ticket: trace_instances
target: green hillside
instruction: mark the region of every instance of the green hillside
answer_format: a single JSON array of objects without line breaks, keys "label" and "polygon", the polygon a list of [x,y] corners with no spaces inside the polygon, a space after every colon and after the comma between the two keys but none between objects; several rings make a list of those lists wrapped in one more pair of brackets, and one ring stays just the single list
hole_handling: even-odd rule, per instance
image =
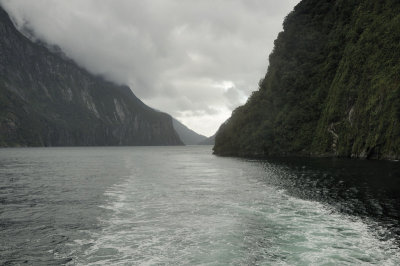
[{"label": "green hillside", "polygon": [[367,158],[398,159],[400,155],[400,2],[396,0],[339,0],[335,1],[323,0],[303,0],[284,21],[284,31],[280,33],[275,43],[275,48],[269,58],[269,67],[265,78],[260,81],[258,90],[253,93],[246,104],[236,109],[229,120],[222,125],[216,138],[214,152],[219,155],[249,156],[292,155],[337,156]]}]

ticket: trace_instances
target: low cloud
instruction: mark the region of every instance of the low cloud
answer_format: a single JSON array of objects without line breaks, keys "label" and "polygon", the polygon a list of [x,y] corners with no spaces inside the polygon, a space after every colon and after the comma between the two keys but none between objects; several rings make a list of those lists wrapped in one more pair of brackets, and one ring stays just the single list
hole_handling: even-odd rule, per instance
[{"label": "low cloud", "polygon": [[282,20],[300,0],[204,0],[200,1],[158,0],[145,1],[139,0],[34,0],[0,0],[2,4],[11,14],[18,25],[28,27],[39,38],[51,44],[57,45],[70,57],[93,73],[103,75],[112,81],[130,86],[134,93],[146,103],[155,108],[169,113],[200,133],[210,135],[214,133],[222,122],[227,119],[234,108],[243,103],[253,90],[257,89],[258,80],[264,76],[268,63],[268,56],[273,47],[273,41],[281,29]]}]

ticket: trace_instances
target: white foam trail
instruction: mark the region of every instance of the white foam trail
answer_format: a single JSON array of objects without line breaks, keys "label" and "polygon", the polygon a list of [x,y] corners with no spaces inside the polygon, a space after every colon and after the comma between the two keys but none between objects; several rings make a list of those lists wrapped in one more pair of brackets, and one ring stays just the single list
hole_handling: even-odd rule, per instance
[{"label": "white foam trail", "polygon": [[[127,162],[133,173],[131,177],[121,184],[114,185],[105,194],[109,201],[102,207],[112,211],[112,215],[102,222],[105,226],[101,232],[90,232],[93,245],[86,249],[84,256],[74,262],[83,265],[156,265],[160,264],[173,265],[218,265],[279,264],[284,265],[359,264],[400,265],[399,249],[392,240],[380,241],[375,224],[337,213],[320,203],[298,199],[287,195],[284,191],[268,186],[254,178],[261,174],[265,174],[256,163],[251,164],[231,159],[223,163],[221,169],[212,164],[207,166],[208,172],[190,169],[189,177],[183,168],[168,169],[168,174],[152,169],[150,174],[137,165]],[[75,244],[80,245],[86,243],[82,241]]]}]

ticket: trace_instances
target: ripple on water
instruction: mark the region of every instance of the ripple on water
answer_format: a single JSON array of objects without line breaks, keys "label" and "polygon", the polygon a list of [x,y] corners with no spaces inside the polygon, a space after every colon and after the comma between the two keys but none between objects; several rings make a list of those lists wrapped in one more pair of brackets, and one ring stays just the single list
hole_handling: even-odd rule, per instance
[{"label": "ripple on water", "polygon": [[68,263],[72,265],[194,265],[264,265],[355,264],[400,265],[398,244],[393,241],[399,231],[399,205],[400,169],[395,165],[346,161],[325,164],[311,159],[288,162],[269,161],[259,162],[211,156],[209,147],[109,147],[102,148],[6,149],[0,150],[0,264],[58,265]]},{"label": "ripple on water", "polygon": [[[174,185],[167,185],[155,180],[146,180],[133,176],[121,184],[111,187],[106,193],[109,202],[102,207],[112,211],[112,215],[103,221],[105,228],[100,232],[90,232],[93,243],[75,263],[82,264],[141,264],[145,265],[164,264],[241,265],[275,263],[292,265],[349,264],[374,264],[397,265],[400,261],[398,248],[391,239],[383,240],[378,238],[379,225],[356,217],[342,214],[316,201],[303,200],[290,196],[283,190],[266,184],[250,175],[259,176],[261,167],[255,163],[236,161],[231,170],[222,175],[215,175],[215,171],[209,171],[210,175],[199,173],[188,178],[176,172],[171,181]],[[241,167],[247,167],[247,171],[237,171],[237,164]],[[270,172],[266,175],[273,175],[277,173]]]}]

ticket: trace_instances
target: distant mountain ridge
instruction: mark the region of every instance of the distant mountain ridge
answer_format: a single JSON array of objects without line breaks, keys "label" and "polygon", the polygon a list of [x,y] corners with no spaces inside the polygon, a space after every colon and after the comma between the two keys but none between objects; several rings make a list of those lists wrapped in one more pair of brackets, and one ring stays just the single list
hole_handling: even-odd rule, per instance
[{"label": "distant mountain ridge", "polygon": [[185,145],[197,145],[203,141],[207,139],[208,138],[202,135],[201,135],[190,129],[180,122],[174,118],[173,117],[172,123],[173,121],[173,126],[182,141]]},{"label": "distant mountain ridge", "polygon": [[128,87],[120,86],[93,75],[77,65],[71,60],[67,60],[60,55],[52,52],[39,43],[34,43],[23,35],[16,29],[5,10],[0,6],[0,146],[77,146],[100,145],[183,145],[173,127],[172,118],[168,114],[157,112],[147,106],[136,97]]},{"label": "distant mountain ridge", "polygon": [[213,135],[202,141],[197,144],[201,145],[213,145],[215,144],[215,140],[216,134]]}]

